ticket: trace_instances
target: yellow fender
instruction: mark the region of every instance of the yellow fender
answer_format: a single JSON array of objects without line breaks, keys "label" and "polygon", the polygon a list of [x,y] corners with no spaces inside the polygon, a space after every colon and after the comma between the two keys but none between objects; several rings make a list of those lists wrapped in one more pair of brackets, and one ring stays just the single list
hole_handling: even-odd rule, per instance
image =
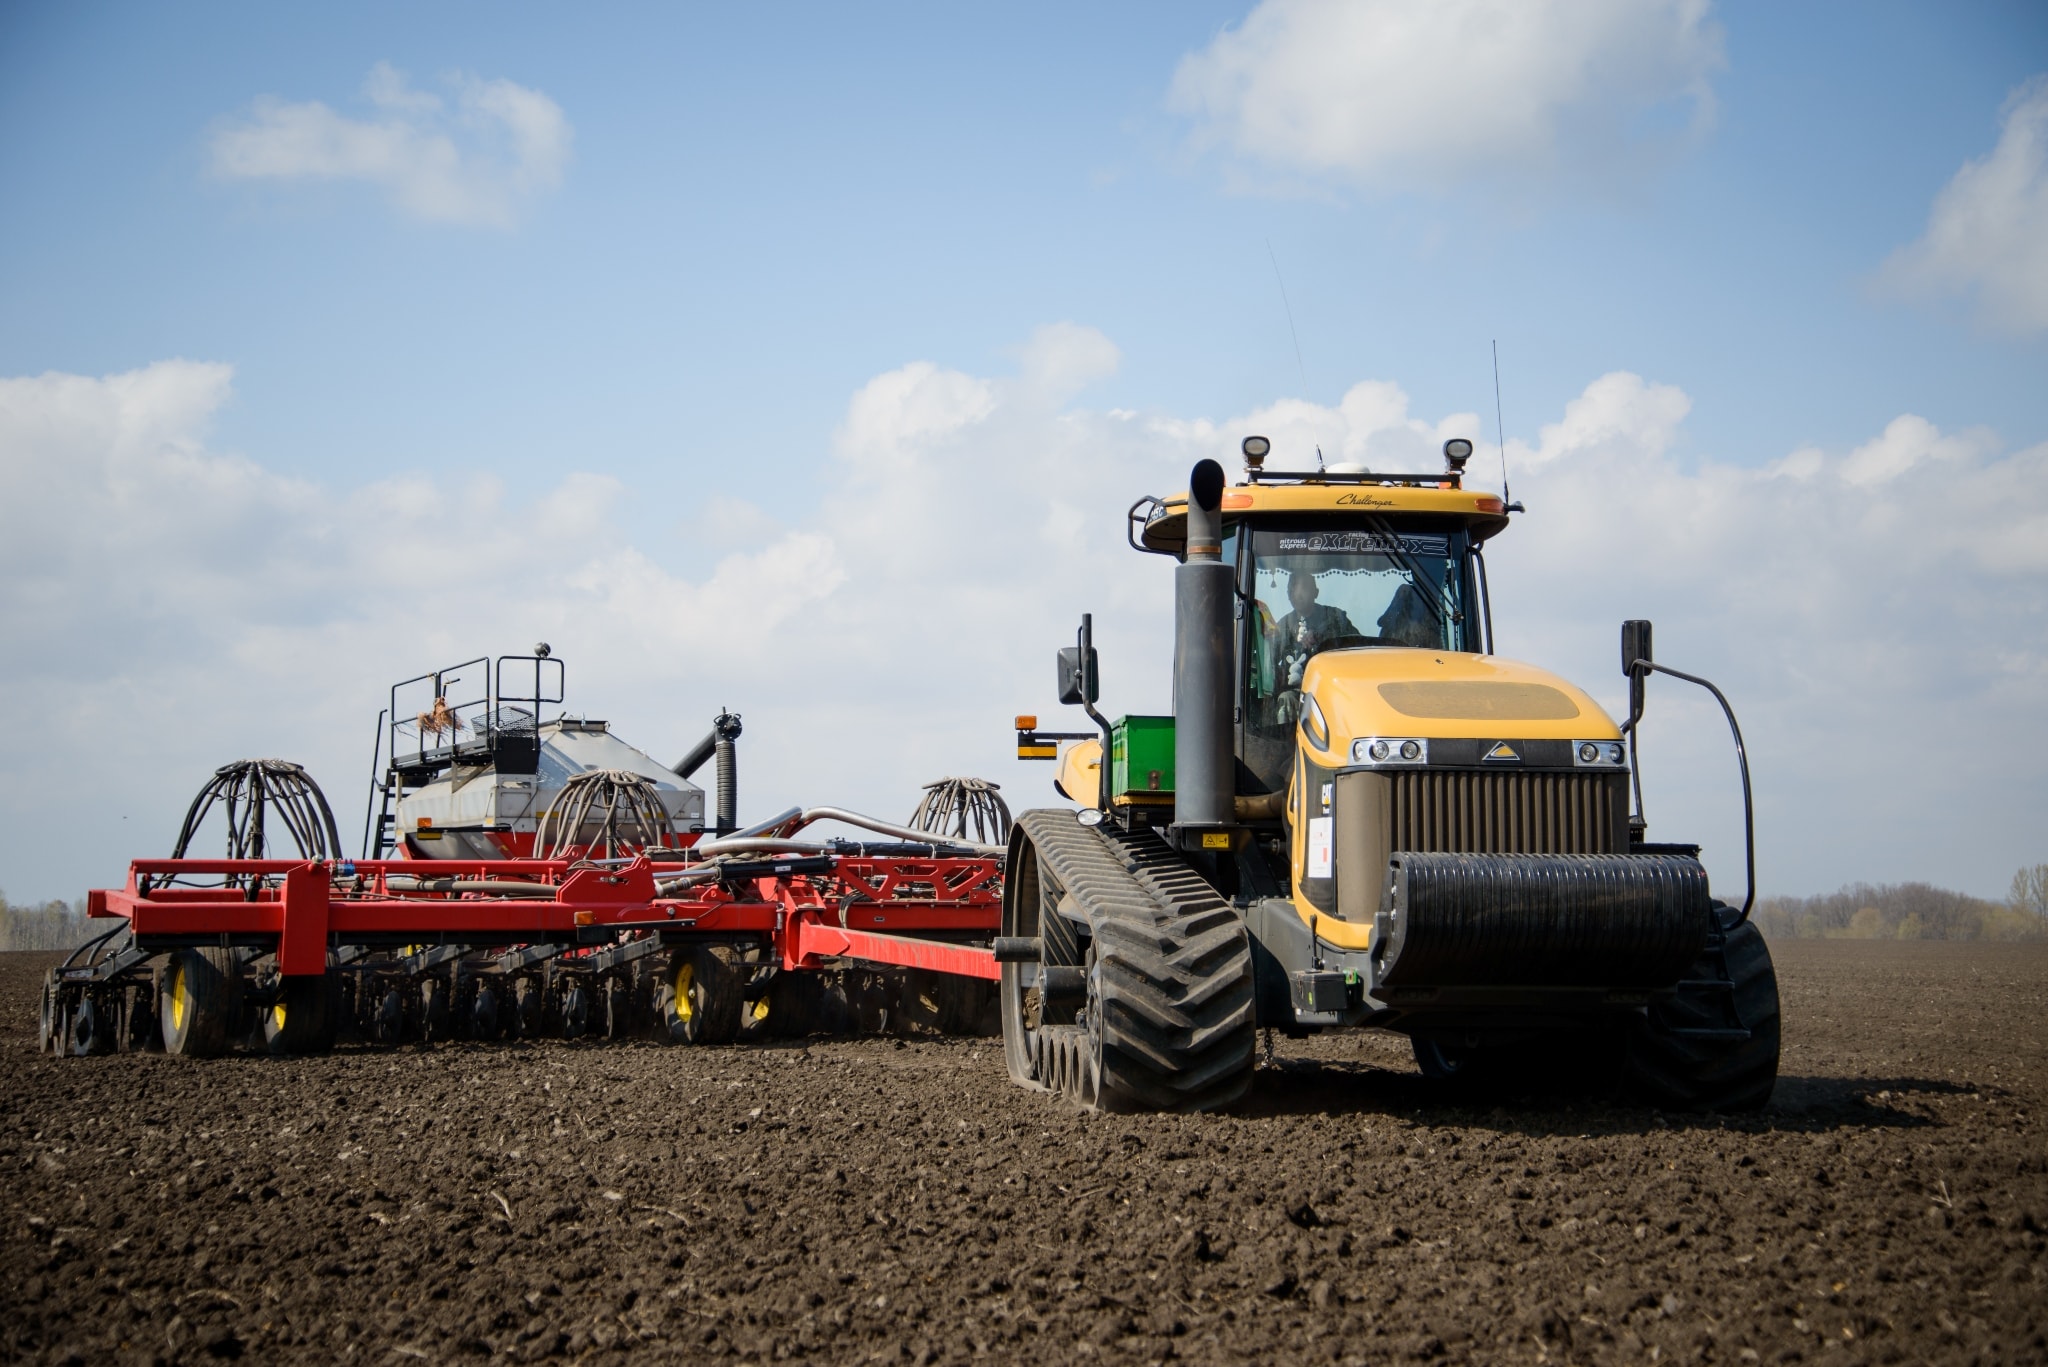
[{"label": "yellow fender", "polygon": [[1054,786],[1060,795],[1085,807],[1100,807],[1102,740],[1096,738],[1073,743],[1060,760]]}]

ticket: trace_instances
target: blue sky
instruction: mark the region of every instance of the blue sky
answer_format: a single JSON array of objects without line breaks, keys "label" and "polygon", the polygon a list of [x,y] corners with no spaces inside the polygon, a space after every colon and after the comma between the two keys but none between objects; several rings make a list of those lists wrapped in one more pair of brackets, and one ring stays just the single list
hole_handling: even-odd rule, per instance
[{"label": "blue sky", "polygon": [[[1899,266],[1958,173],[2000,148],[2009,110],[2048,68],[2048,11],[2037,5],[1585,4],[1571,34],[1464,68],[1455,45],[1418,48],[1427,98],[1396,107],[1364,88],[1386,72],[1321,9],[1239,3],[1144,6],[607,8],[593,15],[532,6],[22,6],[0,15],[0,377],[113,377],[179,359],[232,369],[164,419],[162,441],[345,501],[391,484],[446,516],[452,542],[489,516],[529,539],[531,559],[567,564],[595,544],[627,548],[676,584],[713,585],[730,556],[832,531],[848,489],[854,396],[913,362],[1001,384],[1031,372],[1038,329],[1067,322],[1106,338],[1114,360],[1080,358],[1051,408],[1077,420],[1131,412],[1173,435],[1302,402],[1333,413],[1360,381],[1392,382],[1430,423],[1472,413],[1494,435],[1489,343],[1499,340],[1507,436],[1541,462],[1544,436],[1599,377],[1623,371],[1690,400],[1651,444],[1677,470],[1764,470],[1805,448],[1845,462],[1909,414],[2030,499],[2048,432],[2048,319],[1995,306],[2041,255],[1983,273],[1953,250],[1924,269]],[[517,614],[477,613],[476,640],[454,628],[478,598],[533,592],[478,550],[476,584],[442,565],[429,645],[391,645],[411,604],[313,575],[274,605],[223,616],[206,596],[143,614],[170,639],[212,638],[228,659],[273,632],[321,627],[361,668],[331,666],[335,723],[366,732],[381,670],[446,642],[458,655],[525,645]],[[449,132],[462,183],[422,211],[426,171],[318,176],[275,159],[236,175],[223,149],[281,109],[321,104],[335,120]],[[1782,891],[1814,891],[1851,878],[1927,877],[1997,893],[2048,808],[2039,780],[1997,794],[2021,819],[1963,854],[1915,860],[1846,811],[1833,855],[1785,845],[1766,862]],[[2026,556],[1988,569],[2017,613],[2019,660],[1935,669],[1914,696],[1927,706],[1996,689],[2014,719],[2039,700],[2043,578]],[[693,690],[692,718],[786,669],[694,666],[688,641],[656,660],[590,641],[619,697]],[[64,613],[9,599],[15,635],[61,660],[81,622],[133,602],[133,582],[192,551],[173,534],[160,554],[106,585],[68,578],[49,591]],[[1286,87],[1290,128],[1342,125],[1349,153],[1293,147],[1203,74],[1238,64]],[[1555,126],[1531,142],[1488,113],[1575,55],[1618,93],[1558,96]],[[497,81],[552,107],[549,150],[524,163],[463,99]],[[0,846],[0,885],[16,896],[66,893],[84,856],[53,835]],[[1555,630],[1555,666],[1607,670],[1605,603]],[[52,662],[8,664],[17,697],[73,697],[110,683]],[[840,546],[835,594],[890,599],[942,570],[895,578]],[[543,502],[579,473],[614,482],[598,521],[551,521]],[[878,685],[835,716],[871,729],[930,700]],[[77,449],[31,422],[0,455],[28,472]],[[154,831],[196,781],[175,773],[134,814]],[[195,656],[170,670],[197,698],[235,694]],[[1752,681],[1765,710],[1797,692],[1791,665]],[[1286,66],[1320,45],[1340,57],[1321,85]],[[226,722],[192,727],[191,752],[238,743]],[[87,522],[110,483],[47,511]],[[78,722],[77,744],[118,761],[104,728]],[[768,790],[806,791],[792,740],[781,773]],[[1425,105],[1424,127],[1389,152],[1386,131]],[[144,662],[113,665],[137,695],[157,688]],[[1050,624],[1088,597],[1083,580],[1044,608]],[[1027,464],[1052,438],[1019,428],[1011,448]],[[1710,640],[1746,665],[1739,619]],[[979,515],[972,487],[928,516]],[[1147,490],[1116,485],[1103,465],[1105,509]],[[1786,807],[1862,799],[1821,786]],[[794,691],[765,715],[817,715]],[[1000,733],[964,748],[1000,764]],[[329,748],[279,722],[278,743]],[[1562,542],[1542,562],[1571,584]],[[1813,731],[1788,702],[1787,737]],[[875,803],[909,807],[876,779]]]}]

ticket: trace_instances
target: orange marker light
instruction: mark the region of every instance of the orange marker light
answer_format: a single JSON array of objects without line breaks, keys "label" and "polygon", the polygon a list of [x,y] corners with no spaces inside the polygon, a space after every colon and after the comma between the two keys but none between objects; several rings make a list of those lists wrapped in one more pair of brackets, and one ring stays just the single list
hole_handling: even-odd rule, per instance
[{"label": "orange marker light", "polygon": [[1016,729],[1023,731],[1035,730],[1038,724],[1038,718],[1034,715],[1017,715],[1014,720]]}]

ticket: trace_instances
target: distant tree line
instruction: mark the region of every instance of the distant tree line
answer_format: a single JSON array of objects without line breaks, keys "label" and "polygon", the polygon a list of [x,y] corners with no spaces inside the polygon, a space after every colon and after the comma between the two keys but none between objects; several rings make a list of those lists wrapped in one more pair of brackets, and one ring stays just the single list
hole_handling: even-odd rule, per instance
[{"label": "distant tree line", "polygon": [[37,905],[13,905],[0,893],[0,951],[37,951],[70,950],[108,927],[104,920],[96,930],[86,916],[84,903],[53,900]]},{"label": "distant tree line", "polygon": [[2019,941],[2048,939],[2048,864],[2036,864],[2017,871],[2005,902],[1991,901],[1917,882],[1886,885],[1854,884],[1831,894],[1808,897],[1769,897],[1760,899],[1754,916],[1765,935],[1777,938],[1808,938]]}]

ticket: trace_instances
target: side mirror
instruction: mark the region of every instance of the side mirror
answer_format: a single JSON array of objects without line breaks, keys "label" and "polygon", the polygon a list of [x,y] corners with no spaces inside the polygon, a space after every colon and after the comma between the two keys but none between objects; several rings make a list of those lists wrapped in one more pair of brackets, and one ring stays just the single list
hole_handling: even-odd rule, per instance
[{"label": "side mirror", "polygon": [[1630,701],[1630,727],[1642,717],[1645,704],[1645,685],[1649,670],[1636,668],[1638,661],[1652,661],[1652,624],[1649,620],[1631,619],[1623,622],[1621,628],[1621,646],[1624,671],[1629,679]]},{"label": "side mirror", "polygon": [[1633,619],[1624,621],[1621,625],[1621,648],[1624,673],[1632,675],[1636,673],[1635,666],[1637,661],[1650,661],[1654,659],[1652,651],[1652,623],[1647,620]]},{"label": "side mirror", "polygon": [[1093,704],[1099,698],[1099,687],[1097,653],[1092,646],[1076,646],[1061,649],[1058,653],[1058,699],[1062,705]]}]

